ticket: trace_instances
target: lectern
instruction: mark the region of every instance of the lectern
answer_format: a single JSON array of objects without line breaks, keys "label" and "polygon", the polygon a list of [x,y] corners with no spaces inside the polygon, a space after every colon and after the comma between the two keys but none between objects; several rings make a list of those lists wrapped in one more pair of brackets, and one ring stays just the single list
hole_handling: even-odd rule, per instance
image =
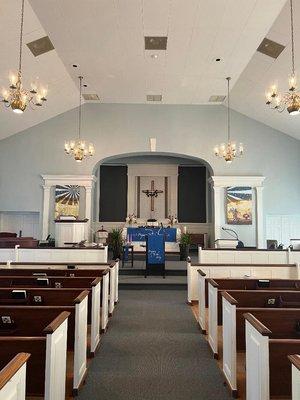
[{"label": "lectern", "polygon": [[78,243],[88,238],[87,225],[88,219],[74,220],[62,220],[58,219],[54,221],[55,223],[55,243],[56,247],[64,247],[66,243]]},{"label": "lectern", "polygon": [[215,248],[222,249],[233,249],[237,248],[238,242],[238,240],[236,239],[217,239],[215,242]]}]

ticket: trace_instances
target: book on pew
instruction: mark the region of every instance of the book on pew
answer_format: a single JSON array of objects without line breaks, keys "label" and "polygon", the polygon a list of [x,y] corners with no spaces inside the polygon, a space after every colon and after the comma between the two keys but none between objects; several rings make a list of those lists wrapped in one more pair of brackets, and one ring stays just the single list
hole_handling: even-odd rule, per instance
[{"label": "book on pew", "polygon": [[42,286],[49,286],[49,279],[47,278],[37,278],[37,285]]},{"label": "book on pew", "polygon": [[26,290],[12,290],[11,295],[13,300],[14,299],[25,299],[27,298],[27,294]]}]

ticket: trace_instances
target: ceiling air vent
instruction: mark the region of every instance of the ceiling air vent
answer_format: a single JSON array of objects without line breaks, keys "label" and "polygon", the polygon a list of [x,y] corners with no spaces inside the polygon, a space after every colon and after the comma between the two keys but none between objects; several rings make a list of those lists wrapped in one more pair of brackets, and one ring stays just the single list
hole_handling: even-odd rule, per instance
[{"label": "ceiling air vent", "polygon": [[26,44],[34,56],[36,57],[43,54],[48,52],[54,49],[54,47],[49,37],[47,36],[41,38]]},{"label": "ceiling air vent", "polygon": [[146,98],[148,102],[161,102],[162,100],[162,95],[147,95]]},{"label": "ceiling air vent", "polygon": [[286,47],[282,45],[267,38],[264,38],[257,50],[257,51],[262,53],[262,54],[266,55],[275,59],[279,58],[278,57],[284,49]]},{"label": "ceiling air vent", "polygon": [[226,96],[224,95],[212,95],[211,97],[210,95],[209,102],[215,102],[219,103],[223,102],[226,98]]},{"label": "ceiling air vent", "polygon": [[167,40],[168,38],[164,36],[145,36],[145,50],[166,50],[167,48]]},{"label": "ceiling air vent", "polygon": [[98,95],[96,94],[90,94],[84,93],[83,96],[84,100],[89,101],[99,101],[100,99]]}]

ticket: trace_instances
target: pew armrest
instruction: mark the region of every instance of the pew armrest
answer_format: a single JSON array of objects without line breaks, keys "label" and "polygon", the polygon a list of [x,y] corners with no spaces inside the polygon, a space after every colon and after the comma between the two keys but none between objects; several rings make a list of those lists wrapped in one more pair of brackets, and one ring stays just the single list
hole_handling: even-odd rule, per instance
[{"label": "pew armrest", "polygon": [[18,353],[0,372],[0,390],[6,385],[21,367],[26,363],[30,356],[30,354],[26,353]]}]

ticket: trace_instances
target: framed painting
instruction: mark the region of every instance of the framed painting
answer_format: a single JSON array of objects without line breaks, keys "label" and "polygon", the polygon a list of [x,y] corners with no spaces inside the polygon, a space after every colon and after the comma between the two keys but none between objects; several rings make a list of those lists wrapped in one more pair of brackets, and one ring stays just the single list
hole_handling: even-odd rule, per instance
[{"label": "framed painting", "polygon": [[57,185],[55,188],[55,219],[63,215],[73,216],[77,218],[79,215],[79,210],[80,190],[80,186],[76,185]]},{"label": "framed painting", "polygon": [[226,193],[226,214],[227,224],[234,225],[252,225],[252,187],[228,187]]}]

